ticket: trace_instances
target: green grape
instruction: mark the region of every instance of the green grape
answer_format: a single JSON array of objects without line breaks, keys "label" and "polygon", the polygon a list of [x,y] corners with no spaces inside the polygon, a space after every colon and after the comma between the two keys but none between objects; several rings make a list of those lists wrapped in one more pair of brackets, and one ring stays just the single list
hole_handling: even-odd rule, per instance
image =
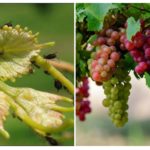
[{"label": "green grape", "polygon": [[108,107],[110,105],[110,101],[108,99],[104,99],[103,101],[103,105],[104,107]]},{"label": "green grape", "polygon": [[119,91],[117,87],[113,87],[111,90],[111,93],[114,94],[118,94],[118,90]]},{"label": "green grape", "polygon": [[123,114],[123,110],[121,109],[119,109],[115,112],[121,115]]},{"label": "green grape", "polygon": [[114,107],[117,109],[121,108],[122,107],[122,103],[119,101],[117,101],[114,103]]},{"label": "green grape", "polygon": [[121,115],[120,114],[116,114],[115,117],[115,119],[118,119],[116,120],[121,119]]},{"label": "green grape", "polygon": [[106,97],[103,101],[103,105],[108,108],[108,114],[109,116],[112,120],[113,124],[117,127],[123,127],[125,123],[129,122],[128,121],[128,113],[127,111],[129,107],[128,104],[128,98],[130,94],[131,85],[130,83],[131,77],[129,76],[129,72],[123,67],[125,66],[122,60],[121,61],[121,62],[119,61],[117,68],[113,76],[107,81],[103,83],[104,92],[106,95]]},{"label": "green grape", "polygon": [[[94,58],[96,54],[96,52],[92,52],[94,53],[91,53],[91,58]],[[91,60],[92,62],[92,59]]]},{"label": "green grape", "polygon": [[111,106],[114,102],[113,99],[111,99],[110,102]]},{"label": "green grape", "polygon": [[111,79],[111,83],[114,84],[115,84],[119,83],[118,79],[116,77],[112,77]]}]

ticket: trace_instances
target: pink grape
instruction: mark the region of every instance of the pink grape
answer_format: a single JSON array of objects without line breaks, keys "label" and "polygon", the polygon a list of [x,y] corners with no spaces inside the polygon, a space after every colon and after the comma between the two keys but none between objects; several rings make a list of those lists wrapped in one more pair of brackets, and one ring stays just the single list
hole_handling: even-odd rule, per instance
[{"label": "pink grape", "polygon": [[150,58],[150,48],[146,48],[145,51],[145,56],[148,58]]},{"label": "pink grape", "polygon": [[125,40],[125,48],[130,51],[134,49],[134,44],[131,42],[127,40],[126,42]]},{"label": "pink grape", "polygon": [[109,38],[110,37],[113,31],[113,29],[109,29],[107,31],[106,29],[106,34]]},{"label": "pink grape", "polygon": [[110,59],[109,59],[107,63],[111,68],[115,67],[115,63],[114,60]]},{"label": "pink grape", "polygon": [[117,61],[121,58],[120,57],[119,53],[116,52],[112,52],[110,56],[110,58],[116,62]]},{"label": "pink grape", "polygon": [[92,75],[93,80],[98,81],[100,80],[100,76],[99,72],[94,72]]},{"label": "pink grape", "polygon": [[117,31],[113,31],[111,34],[111,38],[115,40],[119,39],[119,33]]}]

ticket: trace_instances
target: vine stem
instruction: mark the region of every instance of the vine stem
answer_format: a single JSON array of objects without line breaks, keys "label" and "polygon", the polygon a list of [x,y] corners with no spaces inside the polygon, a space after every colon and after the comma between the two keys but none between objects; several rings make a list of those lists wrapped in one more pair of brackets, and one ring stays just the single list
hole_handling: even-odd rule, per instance
[{"label": "vine stem", "polygon": [[65,71],[72,72],[73,74],[74,70],[74,66],[71,64],[64,61],[52,60],[48,60],[48,62],[52,65],[57,68]]},{"label": "vine stem", "polygon": [[74,85],[70,82],[72,81],[70,81],[60,72],[53,66],[45,59],[42,57],[38,55],[37,57],[36,55],[33,59],[38,66],[42,68],[50,74],[56,79],[60,81],[69,91],[71,94],[74,94]]}]

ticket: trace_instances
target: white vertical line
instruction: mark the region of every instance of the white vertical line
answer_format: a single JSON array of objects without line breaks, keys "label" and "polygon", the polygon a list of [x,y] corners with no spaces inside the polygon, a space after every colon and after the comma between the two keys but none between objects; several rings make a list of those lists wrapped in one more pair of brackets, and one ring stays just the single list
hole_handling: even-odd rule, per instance
[{"label": "white vertical line", "polygon": [[76,147],[76,4],[74,1],[74,144]]}]

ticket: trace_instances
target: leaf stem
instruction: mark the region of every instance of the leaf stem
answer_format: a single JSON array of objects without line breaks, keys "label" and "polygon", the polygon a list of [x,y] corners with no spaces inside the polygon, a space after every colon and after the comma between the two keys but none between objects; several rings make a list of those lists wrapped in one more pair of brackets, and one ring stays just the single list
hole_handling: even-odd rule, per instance
[{"label": "leaf stem", "polygon": [[38,55],[39,56],[35,56],[33,59],[34,62],[35,60],[35,63],[46,71],[50,74],[56,79],[60,81],[70,92],[72,94],[74,94],[74,87],[72,83],[60,72],[54,67],[45,59],[42,57]]},{"label": "leaf stem", "polygon": [[52,65],[57,68],[65,71],[72,72],[73,74],[74,70],[74,66],[71,64],[63,61],[53,60],[48,60],[48,62]]},{"label": "leaf stem", "polygon": [[73,112],[74,111],[74,107],[64,107],[56,105],[54,105],[50,108],[53,110],[61,112]]}]

